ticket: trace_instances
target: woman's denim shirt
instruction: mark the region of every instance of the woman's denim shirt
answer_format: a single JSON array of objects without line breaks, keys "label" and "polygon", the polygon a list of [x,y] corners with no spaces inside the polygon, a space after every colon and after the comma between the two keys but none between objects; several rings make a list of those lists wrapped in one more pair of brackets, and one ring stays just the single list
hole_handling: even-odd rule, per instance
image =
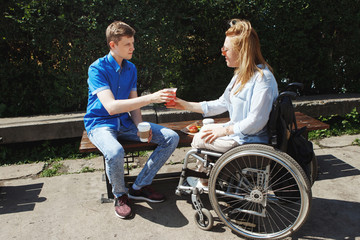
[{"label": "woman's denim shirt", "polygon": [[221,138],[224,139],[232,139],[241,144],[253,142],[260,143],[268,143],[267,124],[273,103],[278,95],[278,90],[277,83],[271,71],[262,65],[258,65],[262,70],[263,73],[257,71],[240,92],[234,95],[234,92],[240,87],[239,85],[232,87],[235,82],[237,75],[234,76],[221,97],[217,100],[201,102],[201,106],[204,113],[203,116],[205,117],[217,115],[227,111],[229,111],[230,121],[224,124],[223,126],[234,125],[234,134],[227,136]]}]

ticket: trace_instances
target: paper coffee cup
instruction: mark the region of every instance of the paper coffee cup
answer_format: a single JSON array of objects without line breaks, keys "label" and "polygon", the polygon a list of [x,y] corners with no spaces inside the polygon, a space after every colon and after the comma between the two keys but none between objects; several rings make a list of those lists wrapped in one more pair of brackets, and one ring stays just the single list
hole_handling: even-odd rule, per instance
[{"label": "paper coffee cup", "polygon": [[204,119],[203,120],[203,125],[213,124],[214,123],[214,119],[210,118],[206,118]]},{"label": "paper coffee cup", "polygon": [[150,130],[151,128],[150,123],[146,122],[142,122],[138,124],[138,129],[140,137],[140,141],[143,142],[148,142],[148,139],[150,134]]}]

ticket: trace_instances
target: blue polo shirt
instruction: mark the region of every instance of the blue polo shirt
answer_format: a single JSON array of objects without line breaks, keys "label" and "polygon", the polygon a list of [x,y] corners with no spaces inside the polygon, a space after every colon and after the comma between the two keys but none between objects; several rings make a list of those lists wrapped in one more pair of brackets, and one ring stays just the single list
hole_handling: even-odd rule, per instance
[{"label": "blue polo shirt", "polygon": [[97,60],[91,64],[88,70],[88,85],[89,89],[87,110],[84,119],[85,128],[87,132],[95,128],[102,127],[109,127],[116,130],[119,130],[121,126],[129,127],[129,125],[133,122],[128,113],[124,113],[113,115],[111,116],[104,107],[97,96],[97,93],[106,89],[110,89],[112,92],[116,100],[123,99],[128,99],[131,91],[137,91],[137,71],[134,64],[124,59],[121,68],[119,65],[109,52],[109,54]]}]

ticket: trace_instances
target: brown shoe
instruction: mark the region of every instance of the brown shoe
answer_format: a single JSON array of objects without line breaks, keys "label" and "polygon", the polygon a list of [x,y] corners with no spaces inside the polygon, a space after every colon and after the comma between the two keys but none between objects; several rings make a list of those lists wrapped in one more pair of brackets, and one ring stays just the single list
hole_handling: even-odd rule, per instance
[{"label": "brown shoe", "polygon": [[143,187],[139,190],[135,190],[131,187],[129,190],[129,198],[131,199],[140,200],[144,200],[146,201],[155,203],[162,202],[165,200],[165,196],[162,194],[157,192],[149,186],[144,186],[146,187]]},{"label": "brown shoe", "polygon": [[129,205],[129,199],[127,194],[122,195],[122,196],[115,199],[115,214],[120,218],[126,218],[130,216],[131,214],[131,209]]}]

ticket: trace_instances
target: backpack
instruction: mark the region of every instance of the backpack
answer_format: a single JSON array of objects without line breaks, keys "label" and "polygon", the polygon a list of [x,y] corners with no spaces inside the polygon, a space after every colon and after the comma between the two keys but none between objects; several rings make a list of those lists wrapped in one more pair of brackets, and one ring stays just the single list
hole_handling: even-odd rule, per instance
[{"label": "backpack", "polygon": [[[297,94],[295,91],[283,91],[278,97],[274,103],[270,115],[268,125],[269,135],[269,141],[272,146],[284,152],[285,152],[298,162],[300,166],[302,166],[305,171],[307,165],[311,162],[314,156],[313,146],[311,142],[307,140],[304,136],[306,132],[306,127],[299,129],[297,127],[295,112],[292,102],[292,100],[296,98]],[[302,89],[303,85],[300,83],[292,83],[287,86],[286,90],[291,89]]]},{"label": "backpack", "polygon": [[[312,143],[303,136],[306,132],[306,127],[299,129],[297,127],[294,106],[293,108],[292,100],[296,98],[297,94],[296,91],[303,88],[302,83],[292,83],[287,86],[286,90],[280,94],[274,103],[270,115],[268,124],[269,142],[273,147],[287,153],[289,155],[302,167],[310,180],[313,180],[311,174],[311,169],[310,165],[312,161],[316,161]],[[300,197],[297,191],[291,192],[283,192],[279,191],[275,194],[285,199],[288,198]],[[282,182],[273,186],[274,191],[289,186],[295,186],[297,185],[290,181],[296,181],[292,179]],[[276,165],[273,172],[279,174],[278,176],[273,176],[275,182],[278,177],[286,174],[286,170],[277,165]],[[294,91],[286,91],[292,88]]]}]

